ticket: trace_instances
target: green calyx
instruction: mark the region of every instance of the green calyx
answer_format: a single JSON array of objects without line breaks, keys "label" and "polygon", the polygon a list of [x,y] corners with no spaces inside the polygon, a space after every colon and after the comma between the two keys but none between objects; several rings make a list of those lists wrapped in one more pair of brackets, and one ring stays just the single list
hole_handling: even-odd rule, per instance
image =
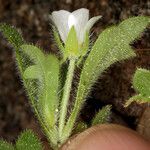
[{"label": "green calyx", "polygon": [[80,57],[82,58],[87,52],[87,51],[89,48],[89,34],[87,31],[84,36],[84,40],[83,43],[79,43],[77,36],[76,31],[74,26],[73,25],[68,34],[68,36],[65,43],[64,42],[64,46],[61,40],[57,30],[54,27],[53,30],[54,38],[57,45],[61,52],[61,54],[63,57],[63,63],[66,59],[70,58],[69,59],[73,57],[78,59]]}]

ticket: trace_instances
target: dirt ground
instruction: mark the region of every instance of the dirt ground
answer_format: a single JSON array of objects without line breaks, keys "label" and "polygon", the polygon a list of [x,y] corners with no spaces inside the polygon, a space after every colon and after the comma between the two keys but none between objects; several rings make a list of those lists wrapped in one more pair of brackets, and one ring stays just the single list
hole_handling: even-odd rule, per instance
[{"label": "dirt ground", "polygon": [[[108,26],[115,24],[128,17],[140,15],[150,15],[150,0],[81,0],[83,1],[75,0],[4,0],[0,0],[0,22],[5,22],[15,26],[21,30],[26,41],[39,45],[48,52],[56,53],[56,48],[51,39],[51,35],[49,19],[49,15],[53,10],[65,9],[71,11],[84,7],[89,9],[91,16],[102,15],[103,17],[96,25],[93,29],[94,33],[93,40],[103,30]],[[110,122],[124,125],[136,130],[150,140],[150,128],[148,124],[150,125],[150,108],[148,104],[140,105],[134,103],[129,108],[123,108],[124,102],[136,92],[132,88],[132,77],[137,67],[140,67],[150,69],[150,28],[146,30],[141,38],[132,44],[133,47],[138,57],[112,65],[102,76],[95,85],[92,92],[85,105],[82,111],[79,119],[89,122],[89,121],[98,110],[103,106],[107,104],[112,104],[113,107]],[[47,143],[38,123],[29,104],[24,90],[16,69],[15,61],[12,48],[0,34],[0,137],[12,142],[14,142],[20,132],[27,128],[33,129],[39,136],[44,143]]]}]

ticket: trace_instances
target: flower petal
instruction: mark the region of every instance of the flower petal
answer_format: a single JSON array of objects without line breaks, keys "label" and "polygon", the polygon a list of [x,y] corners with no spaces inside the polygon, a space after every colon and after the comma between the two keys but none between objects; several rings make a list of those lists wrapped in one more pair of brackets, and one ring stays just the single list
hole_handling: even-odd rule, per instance
[{"label": "flower petal", "polygon": [[76,24],[74,25],[76,30],[78,39],[80,44],[83,42],[84,38],[84,29],[89,19],[89,10],[84,8],[82,8],[77,10],[73,12],[72,11],[72,15],[75,17],[76,21]]},{"label": "flower petal", "polygon": [[56,11],[52,12],[51,18],[52,20],[55,24],[58,30],[62,40],[64,41],[62,42],[65,42],[68,35],[69,29],[68,22],[68,18],[71,13],[67,11],[63,10],[59,10],[61,11]]},{"label": "flower petal", "polygon": [[84,29],[84,33],[87,32],[89,32],[92,27],[102,16],[97,16],[92,18],[91,18],[86,25]]}]

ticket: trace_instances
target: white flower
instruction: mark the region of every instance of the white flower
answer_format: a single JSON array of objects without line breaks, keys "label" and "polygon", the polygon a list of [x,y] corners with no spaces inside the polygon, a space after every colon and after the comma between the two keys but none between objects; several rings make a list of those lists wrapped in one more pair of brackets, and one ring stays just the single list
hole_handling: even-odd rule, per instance
[{"label": "white flower", "polygon": [[71,13],[65,10],[56,11],[52,12],[51,18],[54,23],[56,26],[59,32],[61,38],[64,43],[65,43],[66,40],[69,32],[72,26],[74,26],[76,31],[77,37],[79,44],[82,44],[84,41],[84,37],[86,32],[90,32],[89,31],[96,21],[98,21],[101,17],[102,16],[98,16],[91,18],[89,21],[89,10],[84,8],[83,8],[76,10]]}]

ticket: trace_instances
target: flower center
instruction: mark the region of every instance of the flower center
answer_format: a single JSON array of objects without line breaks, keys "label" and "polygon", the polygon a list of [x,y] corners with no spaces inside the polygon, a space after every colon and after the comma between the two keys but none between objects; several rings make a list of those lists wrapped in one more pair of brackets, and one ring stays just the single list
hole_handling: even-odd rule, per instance
[{"label": "flower center", "polygon": [[70,14],[68,19],[68,23],[69,29],[72,29],[70,28],[76,24],[76,20],[74,16],[75,15]]}]

